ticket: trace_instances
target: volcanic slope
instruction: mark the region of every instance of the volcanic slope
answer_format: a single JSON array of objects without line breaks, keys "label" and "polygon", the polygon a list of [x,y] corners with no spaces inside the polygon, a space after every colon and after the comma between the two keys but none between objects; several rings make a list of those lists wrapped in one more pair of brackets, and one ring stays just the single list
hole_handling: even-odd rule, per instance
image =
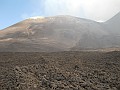
[{"label": "volcanic slope", "polygon": [[[12,51],[13,52],[33,52],[38,51],[42,52],[43,51],[47,52],[56,51],[67,51],[71,50],[71,48],[75,47],[78,42],[79,42],[87,35],[89,35],[91,39],[90,39],[89,43],[90,42],[96,41],[94,45],[89,44],[90,47],[85,46],[84,48],[100,48],[103,46],[99,46],[99,43],[102,37],[108,35],[108,32],[104,30],[100,23],[93,21],[85,19],[70,16],[66,16],[62,15],[64,16],[45,17],[33,17],[20,22],[5,29],[0,31],[0,52]],[[84,44],[86,44],[86,42],[81,42]]]},{"label": "volcanic slope", "polygon": [[120,48],[120,35],[119,31],[120,27],[120,13],[118,13],[118,14],[111,18],[111,19],[104,23],[99,23],[91,20],[74,17],[72,16],[62,15],[50,17],[38,17],[40,16],[30,18],[20,22],[7,28],[3,30],[0,30],[0,52],[51,52],[62,51],[79,50],[83,50],[107,48]]}]

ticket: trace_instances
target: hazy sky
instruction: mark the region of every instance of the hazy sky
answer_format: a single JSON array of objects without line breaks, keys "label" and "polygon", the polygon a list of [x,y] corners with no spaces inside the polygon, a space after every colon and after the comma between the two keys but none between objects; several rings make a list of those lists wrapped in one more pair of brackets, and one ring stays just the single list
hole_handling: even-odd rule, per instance
[{"label": "hazy sky", "polygon": [[26,18],[34,16],[47,16],[64,15],[70,15],[79,17],[84,18],[85,18],[97,21],[105,21],[109,19],[120,11],[120,0],[0,0],[0,29],[2,29],[15,23],[25,19]]}]

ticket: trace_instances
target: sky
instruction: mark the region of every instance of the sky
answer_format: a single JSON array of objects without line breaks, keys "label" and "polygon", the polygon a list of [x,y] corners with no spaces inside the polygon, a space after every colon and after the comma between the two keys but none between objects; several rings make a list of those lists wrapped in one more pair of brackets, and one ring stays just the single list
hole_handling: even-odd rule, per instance
[{"label": "sky", "polygon": [[44,17],[48,16],[65,15],[77,16],[77,17],[89,19],[100,22],[104,22],[108,20],[118,13],[119,11],[120,13],[120,0],[0,0],[0,30],[5,28],[16,23],[21,21],[27,18],[37,16],[44,16]]}]

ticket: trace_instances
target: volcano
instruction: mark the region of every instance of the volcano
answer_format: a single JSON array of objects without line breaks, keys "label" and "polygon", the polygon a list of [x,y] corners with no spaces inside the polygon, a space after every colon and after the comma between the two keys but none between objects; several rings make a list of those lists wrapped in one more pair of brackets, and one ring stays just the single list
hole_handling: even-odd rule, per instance
[{"label": "volcano", "polygon": [[[104,23],[101,23],[86,19],[70,16],[66,15],[62,15],[50,17],[42,17],[38,16],[36,17],[32,17],[20,22],[13,25],[0,31],[0,52],[51,52],[62,51],[79,50],[96,49],[105,48],[116,47],[120,47],[120,34],[118,33],[112,33],[115,32],[119,32],[119,28],[120,20],[119,21],[120,14],[117,14],[116,16]],[[113,22],[114,24],[114,25],[112,24]]]}]

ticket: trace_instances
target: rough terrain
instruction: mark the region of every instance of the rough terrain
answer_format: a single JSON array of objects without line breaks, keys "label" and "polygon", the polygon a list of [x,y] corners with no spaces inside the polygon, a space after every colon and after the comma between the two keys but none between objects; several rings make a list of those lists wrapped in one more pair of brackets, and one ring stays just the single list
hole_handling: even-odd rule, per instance
[{"label": "rough terrain", "polygon": [[16,53],[0,53],[0,90],[120,90],[120,53],[119,51],[107,52],[92,52],[94,51],[88,52],[79,52],[75,51],[77,52],[60,52],[54,53],[56,52],[50,53],[35,53],[29,52],[31,53]]}]

